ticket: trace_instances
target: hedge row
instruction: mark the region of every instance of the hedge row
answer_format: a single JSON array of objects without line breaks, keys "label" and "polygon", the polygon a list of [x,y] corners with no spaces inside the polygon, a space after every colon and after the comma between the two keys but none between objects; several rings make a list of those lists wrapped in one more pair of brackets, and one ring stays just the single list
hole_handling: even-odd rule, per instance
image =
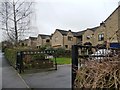
[{"label": "hedge row", "polygon": [[[9,62],[12,66],[15,67],[16,64],[16,58],[17,58],[16,56],[17,56],[17,52],[19,52],[19,51],[24,51],[24,50],[27,51],[28,50],[29,51],[29,49],[28,48],[23,48],[23,47],[21,48],[21,47],[17,47],[17,48],[6,48],[4,53],[5,53],[5,56],[7,60],[9,61]],[[62,48],[54,49],[53,48],[49,50],[55,50],[56,51],[56,57],[71,57],[71,51],[66,51],[65,49]],[[35,51],[32,49],[32,51]],[[34,55],[32,57],[34,58]],[[42,58],[42,57],[39,57]],[[37,56],[39,56],[37,55]],[[41,56],[41,55],[40,55]]]},{"label": "hedge row", "polygon": [[6,48],[4,52],[5,57],[14,68],[16,64],[17,52],[24,50],[28,50],[28,48],[24,47],[25,48],[21,47],[14,48],[16,47],[12,48]]},{"label": "hedge row", "polygon": [[8,48],[10,49],[6,48],[5,51],[4,56],[5,54],[5,57],[14,68],[16,64],[16,56],[17,50],[16,49],[12,49]]}]

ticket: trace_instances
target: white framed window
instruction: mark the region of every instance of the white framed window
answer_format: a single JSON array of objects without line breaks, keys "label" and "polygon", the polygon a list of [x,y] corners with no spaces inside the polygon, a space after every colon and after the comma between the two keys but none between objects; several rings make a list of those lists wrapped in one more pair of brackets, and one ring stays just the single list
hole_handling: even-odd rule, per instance
[{"label": "white framed window", "polygon": [[102,33],[103,34],[98,34],[98,41],[103,41],[104,39],[104,34]]}]

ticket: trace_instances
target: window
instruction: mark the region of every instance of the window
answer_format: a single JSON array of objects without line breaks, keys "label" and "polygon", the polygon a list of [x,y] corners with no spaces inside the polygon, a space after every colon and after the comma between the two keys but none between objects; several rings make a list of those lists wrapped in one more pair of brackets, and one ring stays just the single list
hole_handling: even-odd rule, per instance
[{"label": "window", "polygon": [[85,37],[88,39],[90,39],[90,36]]},{"label": "window", "polygon": [[40,47],[41,46],[37,46],[38,50]]},{"label": "window", "polygon": [[72,41],[73,39],[73,37],[69,36],[68,37],[68,41]]},{"label": "window", "polygon": [[98,41],[103,41],[104,39],[104,34],[99,34],[98,37]]},{"label": "window", "polygon": [[65,48],[68,48],[68,45],[65,45]]},{"label": "window", "polygon": [[47,38],[46,43],[49,43],[51,41],[48,39]]}]

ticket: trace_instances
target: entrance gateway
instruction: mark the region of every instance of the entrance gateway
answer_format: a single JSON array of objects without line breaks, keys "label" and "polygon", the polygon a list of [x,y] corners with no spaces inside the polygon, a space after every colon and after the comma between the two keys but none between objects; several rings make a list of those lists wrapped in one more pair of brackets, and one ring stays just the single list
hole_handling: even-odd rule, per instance
[{"label": "entrance gateway", "polygon": [[[20,73],[24,72],[24,63],[23,58],[24,60],[25,55],[35,55],[44,54],[53,56],[54,60],[54,66],[55,70],[57,70],[57,66],[56,55],[56,51],[54,50],[45,50],[43,51],[23,51],[17,52],[17,56],[16,65],[16,70],[19,70],[19,74]],[[44,59],[43,61],[42,59],[43,65],[45,63]]]}]

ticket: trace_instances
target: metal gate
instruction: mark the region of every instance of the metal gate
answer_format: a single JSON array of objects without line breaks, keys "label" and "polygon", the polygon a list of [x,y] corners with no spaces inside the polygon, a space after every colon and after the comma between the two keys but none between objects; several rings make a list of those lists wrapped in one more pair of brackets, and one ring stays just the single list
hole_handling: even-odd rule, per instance
[{"label": "metal gate", "polygon": [[18,72],[20,73],[24,72],[24,64],[23,59],[25,56],[26,55],[36,55],[41,54],[52,55],[54,59],[54,66],[55,70],[57,70],[57,66],[56,55],[56,51],[54,50],[45,50],[43,51],[23,51],[17,52],[17,56],[16,65],[16,70],[20,71]]}]

